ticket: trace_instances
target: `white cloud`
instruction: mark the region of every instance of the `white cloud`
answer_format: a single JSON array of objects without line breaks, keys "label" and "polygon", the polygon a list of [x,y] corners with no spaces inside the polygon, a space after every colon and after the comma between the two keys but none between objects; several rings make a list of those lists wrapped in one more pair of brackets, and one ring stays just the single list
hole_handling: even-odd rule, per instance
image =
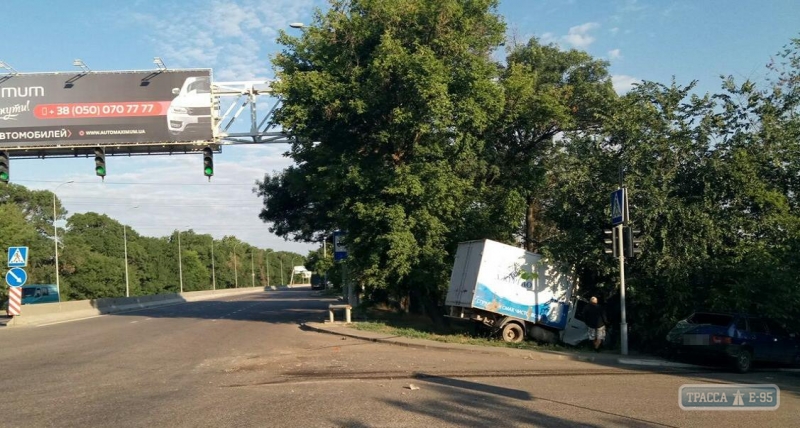
[{"label": "white cloud", "polygon": [[[264,202],[252,192],[256,180],[263,180],[264,174],[282,170],[292,164],[292,160],[283,156],[289,147],[285,144],[223,146],[223,152],[215,155],[215,175],[209,183],[202,173],[202,159],[199,154],[169,156],[107,157],[109,175],[103,184],[93,174],[92,159],[56,161],[71,163],[69,170],[82,172],[63,177],[64,181],[75,180],[74,184],[59,187],[58,194],[70,214],[92,211],[106,214],[126,224],[145,236],[165,236],[175,231],[192,229],[198,233],[210,233],[217,239],[230,234],[258,247],[298,252],[303,255],[317,246],[287,241],[269,232],[268,226],[258,218]],[[157,13],[143,12],[134,2],[119,10],[116,19],[140,32],[150,42],[154,55],[160,56],[169,68],[212,68],[215,81],[237,81],[269,78],[273,73],[269,57],[278,47],[274,41],[280,29],[288,29],[291,22],[309,22],[316,6],[326,7],[324,0],[213,0],[189,5],[183,3],[163,4]],[[236,132],[249,127],[249,116],[246,110],[230,130]],[[262,114],[272,103],[261,99],[258,106]],[[32,188],[54,189],[52,184],[30,184]],[[75,168],[74,162],[87,162],[87,167]],[[31,172],[30,182],[43,179]],[[225,108],[233,100],[222,100]]]},{"label": "white cloud", "polygon": [[166,6],[160,14],[148,14],[129,10],[119,12],[123,19],[139,27],[152,29],[147,36],[169,68],[213,68],[216,80],[248,80],[273,74],[268,54],[275,49],[274,41],[279,29],[287,29],[290,22],[301,21],[308,18],[319,0],[275,0],[268,2],[253,0],[216,0],[203,7]]},{"label": "white cloud", "polygon": [[623,13],[634,13],[639,12],[645,10],[647,6],[638,3],[638,0],[624,0],[617,8],[618,12]]},{"label": "white cloud", "polygon": [[593,22],[589,22],[580,25],[571,27],[568,32],[569,33],[561,38],[566,43],[567,43],[578,49],[585,49],[595,41],[595,38],[588,33],[600,27],[600,24]]},{"label": "white cloud", "polygon": [[614,88],[617,93],[622,94],[626,93],[632,88],[635,83],[639,83],[641,80],[631,76],[625,75],[612,75],[612,83]]},{"label": "white cloud", "polygon": [[613,49],[608,52],[609,59],[618,59],[622,58],[621,51],[620,49]]},{"label": "white cloud", "polygon": [[557,44],[562,46],[567,45],[577,49],[585,49],[595,41],[595,38],[588,33],[600,27],[600,24],[593,22],[589,22],[580,25],[571,27],[566,35],[560,37],[551,32],[545,32],[540,37],[540,41],[544,44]]},{"label": "white cloud", "polygon": [[612,35],[616,35],[619,31],[619,27],[614,27],[609,30],[609,31]]},{"label": "white cloud", "polygon": [[557,43],[559,42],[559,38],[554,34],[550,32],[545,32],[547,33],[542,34],[540,38],[541,43],[544,44],[550,44]]}]

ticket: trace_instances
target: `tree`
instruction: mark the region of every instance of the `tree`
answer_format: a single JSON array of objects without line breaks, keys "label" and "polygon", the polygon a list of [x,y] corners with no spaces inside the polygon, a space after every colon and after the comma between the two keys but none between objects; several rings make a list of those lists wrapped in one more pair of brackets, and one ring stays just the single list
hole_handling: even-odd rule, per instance
[{"label": "tree", "polygon": [[[11,204],[16,204],[22,212],[25,221],[36,230],[36,237],[28,242],[29,249],[28,272],[31,283],[55,283],[55,258],[53,242],[53,212],[52,205],[53,193],[48,191],[30,190],[21,185],[9,184],[0,187],[0,205]],[[58,204],[57,215],[59,219],[65,218],[67,212]]]},{"label": "tree", "polygon": [[399,296],[412,291],[435,302],[447,279],[454,247],[449,234],[462,227],[463,214],[472,203],[477,157],[484,142],[482,135],[500,111],[501,90],[493,80],[498,71],[489,59],[490,53],[501,42],[504,26],[496,12],[496,0],[457,1],[449,0],[333,1],[327,14],[317,13],[314,24],[298,39],[282,33],[278,41],[287,48],[273,59],[280,79],[273,89],[284,99],[275,119],[295,138],[289,155],[298,165],[259,183],[258,193],[266,202],[260,217],[279,235],[314,242],[329,231],[337,228],[348,231],[349,266],[361,285],[368,288],[389,288]]},{"label": "tree", "polygon": [[[13,202],[0,204],[0,245],[0,249],[4,250],[12,246],[29,246],[29,251],[31,246],[37,238],[37,232],[34,226],[26,221],[24,213],[20,206]],[[3,302],[7,297],[7,287],[3,285],[0,289],[0,302]],[[31,279],[35,281],[34,276],[31,274]]]},{"label": "tree", "polygon": [[[593,58],[585,52],[574,50],[563,51],[555,45],[543,45],[534,37],[526,44],[512,45],[500,80],[505,94],[503,115],[495,124],[492,143],[485,151],[493,168],[488,171],[487,178],[492,193],[510,194],[522,199],[525,208],[522,235],[525,248],[530,251],[536,251],[548,237],[557,232],[545,220],[543,212],[551,201],[550,195],[555,186],[546,180],[550,158],[556,155],[554,139],[565,132],[595,133],[600,127],[603,114],[607,114],[616,99],[608,72],[608,63]],[[511,203],[518,207],[517,201],[499,200],[501,204]]]}]

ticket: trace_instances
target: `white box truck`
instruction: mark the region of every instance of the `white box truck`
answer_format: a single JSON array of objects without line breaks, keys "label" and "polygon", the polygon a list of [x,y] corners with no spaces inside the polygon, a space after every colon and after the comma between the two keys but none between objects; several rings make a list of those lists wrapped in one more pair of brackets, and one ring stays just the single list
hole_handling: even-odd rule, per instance
[{"label": "white box truck", "polygon": [[486,239],[459,243],[445,303],[449,310],[449,316],[479,322],[501,336],[506,342],[519,343],[527,336],[540,341],[551,343],[559,341],[575,344],[588,337],[585,324],[574,318],[576,305],[572,303],[573,284],[567,274],[545,260],[541,255],[495,241]]}]

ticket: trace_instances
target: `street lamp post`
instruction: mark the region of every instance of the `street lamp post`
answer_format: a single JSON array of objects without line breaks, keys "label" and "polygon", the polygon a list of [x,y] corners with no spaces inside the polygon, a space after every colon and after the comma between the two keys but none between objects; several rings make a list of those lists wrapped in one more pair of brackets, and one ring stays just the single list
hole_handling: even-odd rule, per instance
[{"label": "street lamp post", "polygon": [[60,283],[59,271],[58,250],[58,236],[57,231],[58,229],[56,223],[57,218],[56,203],[56,190],[63,185],[69,184],[75,181],[68,181],[58,185],[53,191],[53,212],[54,234],[55,261],[56,287],[57,287],[58,299],[59,303],[61,302]]},{"label": "street lamp post", "polygon": [[267,287],[269,287],[269,251],[265,251],[264,253],[264,257],[265,263],[267,266]]},{"label": "street lamp post", "polygon": [[212,235],[211,242],[211,246],[212,266],[212,290],[216,290],[215,270],[215,266],[214,245],[214,239]]},{"label": "street lamp post", "polygon": [[251,248],[251,286],[254,287],[255,287],[254,278],[255,278],[254,269],[254,252]]},{"label": "street lamp post", "polygon": [[235,281],[235,288],[238,288],[238,275],[237,264],[236,257],[237,259],[236,249],[238,245],[238,241],[234,244],[233,255],[234,261]]},{"label": "street lamp post", "polygon": [[[327,237],[325,236],[323,240],[323,259],[327,260],[327,251],[326,247],[327,241]],[[327,274],[327,266],[323,277],[323,289],[327,289],[328,287]]]},{"label": "street lamp post", "polygon": [[[127,241],[127,234],[126,232],[127,226],[123,224],[124,246],[125,270],[126,295],[126,297],[130,297],[129,290],[129,277],[128,264]],[[130,209],[135,209],[139,207],[135,206]]]},{"label": "street lamp post", "polygon": [[180,292],[181,293],[183,293],[183,286],[182,265],[181,249],[180,236],[180,230],[177,231],[178,239],[178,248],[179,270]]}]

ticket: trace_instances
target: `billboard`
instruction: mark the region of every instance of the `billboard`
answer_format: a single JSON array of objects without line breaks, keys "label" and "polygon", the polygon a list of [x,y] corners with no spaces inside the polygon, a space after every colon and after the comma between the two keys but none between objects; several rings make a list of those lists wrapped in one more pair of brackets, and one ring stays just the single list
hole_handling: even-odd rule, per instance
[{"label": "billboard", "polygon": [[213,140],[211,112],[212,101],[211,86],[211,71],[207,69],[179,70],[112,72],[15,74],[0,78],[0,150],[51,149],[70,147],[81,147],[173,144]]}]

